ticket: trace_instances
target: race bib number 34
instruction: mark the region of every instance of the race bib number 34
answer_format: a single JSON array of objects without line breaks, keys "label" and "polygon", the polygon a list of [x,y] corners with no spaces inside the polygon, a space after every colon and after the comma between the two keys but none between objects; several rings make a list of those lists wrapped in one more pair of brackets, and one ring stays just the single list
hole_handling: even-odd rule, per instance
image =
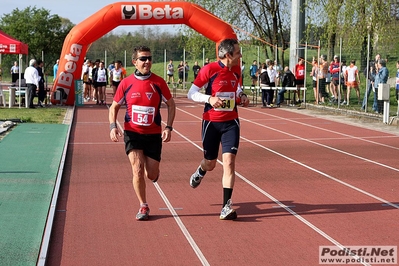
[{"label": "race bib number 34", "polygon": [[233,92],[217,92],[215,96],[220,98],[221,99],[223,103],[222,106],[221,106],[217,108],[213,108],[217,111],[231,111],[234,109],[235,105],[235,93]]},{"label": "race bib number 34", "polygon": [[132,122],[135,124],[143,126],[150,126],[154,121],[155,112],[155,108],[154,107],[150,107],[142,106],[132,105]]}]

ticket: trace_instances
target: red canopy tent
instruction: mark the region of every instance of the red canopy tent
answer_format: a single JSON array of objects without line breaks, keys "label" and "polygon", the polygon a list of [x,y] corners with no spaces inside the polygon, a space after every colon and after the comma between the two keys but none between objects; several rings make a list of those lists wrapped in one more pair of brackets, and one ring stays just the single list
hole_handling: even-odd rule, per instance
[{"label": "red canopy tent", "polygon": [[17,40],[0,30],[0,53],[3,54],[28,54],[28,45]]},{"label": "red canopy tent", "polygon": [[[21,68],[22,60],[22,54],[28,54],[28,45],[13,38],[7,34],[0,30],[0,64],[1,62],[1,54],[19,54],[19,65]],[[19,75],[19,82],[18,86],[20,89],[21,85],[21,72],[22,70],[20,68]],[[19,96],[19,108],[21,104],[20,98]]]}]

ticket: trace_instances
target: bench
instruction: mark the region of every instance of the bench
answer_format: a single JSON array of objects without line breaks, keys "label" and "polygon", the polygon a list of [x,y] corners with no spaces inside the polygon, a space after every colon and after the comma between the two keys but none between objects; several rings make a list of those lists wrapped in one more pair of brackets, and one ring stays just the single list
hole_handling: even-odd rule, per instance
[{"label": "bench", "polygon": [[253,102],[257,102],[255,103],[257,104],[258,93],[261,93],[262,89],[271,89],[275,91],[276,93],[284,89],[289,92],[288,101],[287,99],[287,103],[288,105],[291,100],[290,98],[291,92],[292,91],[297,91],[298,89],[301,91],[303,91],[303,100],[305,103],[306,97],[306,92],[307,88],[305,87],[298,88],[296,87],[268,87],[254,86],[256,87],[250,86],[245,86],[244,85],[243,90],[251,90],[253,98]]}]

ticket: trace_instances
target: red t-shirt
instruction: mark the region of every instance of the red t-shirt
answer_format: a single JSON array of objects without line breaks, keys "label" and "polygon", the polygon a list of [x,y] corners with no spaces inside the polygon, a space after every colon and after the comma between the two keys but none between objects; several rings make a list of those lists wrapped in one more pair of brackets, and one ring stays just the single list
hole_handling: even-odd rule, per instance
[{"label": "red t-shirt", "polygon": [[297,64],[295,67],[295,78],[298,80],[304,80],[305,76],[305,68],[304,64]]},{"label": "red t-shirt", "polygon": [[206,94],[214,97],[216,96],[224,100],[225,104],[222,108],[215,109],[210,105],[206,103],[203,115],[203,119],[208,121],[221,122],[232,120],[238,118],[237,105],[240,100],[236,97],[236,93],[241,73],[240,67],[233,67],[231,70],[220,61],[217,62],[213,62],[206,65],[202,68],[194,82],[194,85],[198,86],[199,88],[206,87]]},{"label": "red t-shirt", "polygon": [[162,130],[161,123],[161,118],[160,111],[161,101],[167,101],[172,98],[170,91],[165,81],[160,77],[152,73],[150,76],[137,76],[133,74],[122,80],[114,96],[114,100],[120,104],[126,103],[127,109],[126,107],[125,121],[124,126],[125,130],[132,131],[142,134],[160,134]]}]

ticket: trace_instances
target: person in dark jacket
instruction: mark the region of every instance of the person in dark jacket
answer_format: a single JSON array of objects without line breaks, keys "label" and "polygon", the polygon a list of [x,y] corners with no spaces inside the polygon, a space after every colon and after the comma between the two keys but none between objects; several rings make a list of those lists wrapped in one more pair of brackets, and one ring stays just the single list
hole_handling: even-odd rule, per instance
[{"label": "person in dark jacket", "polygon": [[285,87],[295,87],[296,85],[295,78],[294,74],[290,71],[288,66],[287,65],[284,69],[284,72],[282,80],[282,85],[283,89],[278,92],[277,101],[277,107],[280,107],[280,105],[284,100],[284,94],[286,91]]}]

